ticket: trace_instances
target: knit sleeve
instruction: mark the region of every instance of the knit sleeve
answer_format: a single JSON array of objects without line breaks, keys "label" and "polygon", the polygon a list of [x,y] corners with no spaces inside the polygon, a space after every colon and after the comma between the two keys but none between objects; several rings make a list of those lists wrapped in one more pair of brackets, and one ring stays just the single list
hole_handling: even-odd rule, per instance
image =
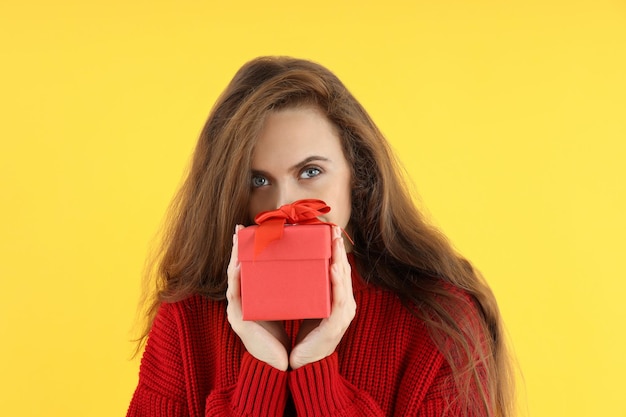
[{"label": "knit sleeve", "polygon": [[[194,350],[190,344],[194,332],[202,331],[196,326],[189,326],[196,321],[185,319],[176,304],[162,304],[152,326],[140,367],[139,382],[128,410],[127,417],[246,417],[250,416],[269,417],[283,416],[287,395],[287,374],[257,360],[245,351],[237,377],[232,385],[222,389],[208,387],[208,394],[201,394],[195,374],[198,370],[192,364],[201,361],[206,365],[207,357],[189,357]],[[217,339],[212,342],[219,343]]]},{"label": "knit sleeve", "polygon": [[317,416],[340,416],[344,417],[355,416],[384,416],[382,411],[367,392],[360,390],[342,377],[339,371],[338,355],[335,353],[319,361],[304,366],[293,371],[289,375],[289,385],[298,416],[312,417]]},{"label": "knit sleeve", "polygon": [[418,417],[437,417],[443,415],[457,416],[459,414],[454,412],[456,410],[449,408],[452,406],[451,401],[454,396],[455,391],[453,387],[452,373],[448,364],[443,361],[439,370],[428,390],[415,415]]},{"label": "knit sleeve", "polygon": [[478,388],[470,382],[467,387],[468,392],[462,395],[454,381],[453,373],[450,366],[447,362],[443,361],[441,366],[428,390],[424,399],[417,413],[417,417],[438,417],[444,415],[454,417],[458,416],[471,417],[476,417],[488,415],[481,400]]},{"label": "knit sleeve", "polygon": [[287,398],[287,373],[258,360],[245,351],[236,385],[223,390],[217,390],[209,394],[206,403],[206,416],[256,416],[261,417],[282,416],[284,411]]},{"label": "knit sleeve", "polygon": [[128,410],[127,417],[145,417],[149,416],[164,417],[181,417],[188,416],[186,402],[184,383],[184,374],[181,357],[176,321],[169,304],[163,304],[154,320],[141,362],[139,374],[139,381]]},{"label": "knit sleeve", "polygon": [[452,309],[455,322],[471,347],[471,354],[459,347],[453,340],[449,339],[446,344],[450,351],[447,356],[453,358],[458,375],[454,374],[451,364],[441,356],[441,363],[423,401],[418,417],[433,417],[441,415],[475,417],[493,414],[488,412],[490,398],[483,398],[491,394],[486,391],[488,385],[486,363],[483,357],[490,355],[489,341],[484,333],[480,315],[476,302],[466,293],[454,288],[448,288],[451,292],[457,294],[456,303]]}]

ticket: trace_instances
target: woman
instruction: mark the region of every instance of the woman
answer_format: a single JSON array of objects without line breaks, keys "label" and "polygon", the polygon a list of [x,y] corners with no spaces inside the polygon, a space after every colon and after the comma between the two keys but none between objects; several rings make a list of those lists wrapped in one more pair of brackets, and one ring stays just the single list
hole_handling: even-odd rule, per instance
[{"label": "woman", "polygon": [[[158,263],[158,293],[151,305],[138,385],[127,416],[249,416],[316,415],[339,416],[508,416],[511,412],[511,385],[500,315],[493,294],[470,263],[455,253],[444,237],[423,221],[404,186],[385,139],[361,106],[332,72],[310,61],[281,57],[262,57],[249,62],[240,69],[213,108],[197,144],[190,173],[176,199]],[[330,271],[333,299],[329,318],[315,321],[259,322],[242,320],[236,231],[251,223],[257,214],[300,199],[322,199],[333,209],[320,219],[335,224]],[[341,228],[352,238],[343,240]]]}]

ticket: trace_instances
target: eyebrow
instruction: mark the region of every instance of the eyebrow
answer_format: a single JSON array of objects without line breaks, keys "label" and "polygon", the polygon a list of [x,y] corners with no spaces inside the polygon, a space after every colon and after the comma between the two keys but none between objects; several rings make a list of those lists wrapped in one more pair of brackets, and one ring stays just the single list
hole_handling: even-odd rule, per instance
[{"label": "eyebrow", "polygon": [[[310,163],[316,161],[320,161],[327,162],[331,160],[325,157],[316,155],[313,155],[308,157],[289,168],[289,171],[294,172],[301,170],[305,166]],[[252,174],[257,175],[270,176],[268,172],[262,170],[252,169]]]},{"label": "eyebrow", "polygon": [[306,158],[300,162],[296,164],[289,169],[291,171],[298,171],[311,162],[316,161],[323,161],[325,162],[330,161],[328,158],[320,156],[313,155]]}]

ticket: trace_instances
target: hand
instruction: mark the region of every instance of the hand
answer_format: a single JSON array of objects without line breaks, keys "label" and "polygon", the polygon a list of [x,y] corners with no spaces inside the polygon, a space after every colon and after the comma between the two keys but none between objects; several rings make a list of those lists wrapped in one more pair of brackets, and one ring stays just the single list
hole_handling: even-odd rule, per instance
[{"label": "hand", "polygon": [[289,363],[287,350],[290,345],[290,341],[281,322],[244,321],[242,317],[240,282],[240,264],[238,260],[238,250],[237,231],[244,227],[239,225],[235,229],[232,252],[227,271],[228,277],[228,287],[226,295],[228,301],[227,312],[228,320],[234,332],[239,336],[247,350],[254,357],[280,370],[287,370]]},{"label": "hand", "polygon": [[335,350],[353,319],[357,310],[352,288],[351,269],[347,257],[340,227],[333,227],[332,260],[330,271],[333,298],[330,317],[320,320],[307,320],[302,323],[297,337],[296,344],[289,357],[289,363],[292,369],[296,369],[302,366],[322,359],[332,354]]}]

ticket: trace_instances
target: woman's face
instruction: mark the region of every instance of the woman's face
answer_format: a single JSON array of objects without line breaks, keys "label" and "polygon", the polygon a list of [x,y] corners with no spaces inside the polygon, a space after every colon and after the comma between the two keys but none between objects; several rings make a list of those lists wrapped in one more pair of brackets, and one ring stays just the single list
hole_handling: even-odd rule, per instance
[{"label": "woman's face", "polygon": [[350,218],[351,210],[351,170],[345,158],[336,129],[316,107],[297,107],[269,113],[259,136],[252,156],[251,171],[251,195],[249,209],[249,214],[252,219],[260,212],[274,209],[297,200],[310,198],[323,200],[332,210],[319,218],[325,221],[334,223],[345,229]]}]

